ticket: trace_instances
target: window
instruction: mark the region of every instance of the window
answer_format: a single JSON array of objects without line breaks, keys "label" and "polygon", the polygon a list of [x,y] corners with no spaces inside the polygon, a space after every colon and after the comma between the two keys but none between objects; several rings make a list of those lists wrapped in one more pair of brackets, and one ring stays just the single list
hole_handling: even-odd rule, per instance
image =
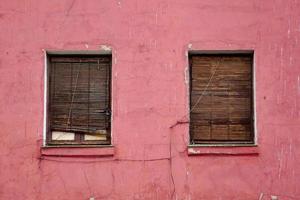
[{"label": "window", "polygon": [[97,55],[72,55],[68,56],[58,55],[49,55],[48,64],[48,98],[47,105],[48,109],[47,120],[47,145],[72,145],[111,144],[110,129],[111,108],[110,99],[110,89],[111,83],[110,79],[111,69],[111,56],[107,55],[95,56]]},{"label": "window", "polygon": [[190,55],[190,75],[191,79],[190,84],[190,134],[191,144],[218,144],[235,143],[239,144],[246,143],[253,143],[254,141],[253,88],[252,65],[253,57],[252,53],[240,53],[236,54],[195,54]]}]

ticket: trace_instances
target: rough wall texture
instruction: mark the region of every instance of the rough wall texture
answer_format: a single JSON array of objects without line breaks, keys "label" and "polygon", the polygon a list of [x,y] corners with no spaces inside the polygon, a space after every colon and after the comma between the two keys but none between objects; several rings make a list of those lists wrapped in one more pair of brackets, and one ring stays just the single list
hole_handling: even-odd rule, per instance
[{"label": "rough wall texture", "polygon": [[[0,199],[60,199],[87,199],[92,196],[98,199],[133,199],[258,200],[269,200],[271,195],[276,195],[281,200],[293,200],[300,199],[300,136],[300,46],[300,0],[151,0],[53,0],[49,1],[27,0],[1,0],[0,7],[0,158]],[[113,51],[113,134],[116,153],[113,157],[83,158],[39,157],[43,131],[44,50],[100,50],[102,45],[110,45]],[[171,129],[172,124],[187,114],[188,106],[188,86],[185,75],[188,64],[186,53],[189,48],[196,50],[230,50],[251,49],[255,50],[257,131],[260,151],[259,155],[251,156],[244,155],[228,156],[221,155],[187,156],[188,132],[188,124],[181,124]]]}]

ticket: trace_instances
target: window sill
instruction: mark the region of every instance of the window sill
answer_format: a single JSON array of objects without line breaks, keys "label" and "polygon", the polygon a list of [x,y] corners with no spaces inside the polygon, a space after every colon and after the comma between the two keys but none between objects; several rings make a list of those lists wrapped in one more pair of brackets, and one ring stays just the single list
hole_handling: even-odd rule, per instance
[{"label": "window sill", "polygon": [[217,155],[224,156],[244,156],[242,155],[248,156],[246,155],[254,156],[259,155],[259,147],[256,145],[248,145],[240,146],[234,145],[230,146],[226,145],[222,146],[218,145],[189,145],[188,148],[188,154],[189,156],[200,155],[204,156],[205,155],[214,155],[219,156]]},{"label": "window sill", "polygon": [[115,151],[115,150],[114,146],[98,146],[100,145],[88,146],[88,147],[78,145],[80,146],[46,146],[41,148],[41,156],[58,157],[102,157],[113,156]]}]

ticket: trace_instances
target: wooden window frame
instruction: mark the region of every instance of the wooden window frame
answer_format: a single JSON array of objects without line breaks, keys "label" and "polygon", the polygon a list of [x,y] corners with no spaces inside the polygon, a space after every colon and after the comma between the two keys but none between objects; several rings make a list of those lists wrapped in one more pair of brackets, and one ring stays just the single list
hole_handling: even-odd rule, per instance
[{"label": "wooden window frame", "polygon": [[[45,66],[46,64],[45,73],[45,92],[44,96],[46,101],[44,106],[46,110],[44,124],[44,138],[45,136],[44,145],[47,146],[55,146],[66,147],[79,146],[83,147],[98,146],[103,146],[112,145],[111,129],[112,119],[112,54],[110,53],[99,54],[94,52],[90,53],[75,53],[73,52],[69,54],[64,52],[54,53],[46,53],[46,57]],[[109,117],[109,128],[107,131],[107,140],[84,140],[84,134],[80,133],[75,133],[74,140],[52,140],[52,136],[50,128],[50,117],[49,119],[50,112],[49,108],[50,100],[50,80],[51,64],[50,59],[54,57],[59,57],[66,58],[71,57],[80,58],[102,58],[104,57],[109,58],[110,62],[109,61],[108,76],[108,97],[109,98],[108,105],[110,114]]]},{"label": "wooden window frame", "polygon": [[257,138],[256,133],[256,124],[255,101],[255,76],[254,55],[254,51],[250,50],[250,51],[246,50],[238,51],[220,51],[210,50],[208,51],[189,51],[188,55],[189,77],[189,115],[190,117],[191,111],[191,107],[194,105],[191,105],[192,99],[191,101],[192,95],[192,56],[210,55],[223,56],[229,55],[238,56],[240,55],[247,56],[251,57],[251,83],[252,91],[250,100],[251,112],[251,140],[247,141],[238,141],[229,140],[231,141],[226,140],[218,141],[211,140],[207,141],[195,141],[192,134],[191,127],[191,119],[189,116],[190,120],[189,127],[189,139],[190,145],[188,146],[198,146],[196,145],[205,146],[252,146],[252,145],[256,146],[256,142]]}]

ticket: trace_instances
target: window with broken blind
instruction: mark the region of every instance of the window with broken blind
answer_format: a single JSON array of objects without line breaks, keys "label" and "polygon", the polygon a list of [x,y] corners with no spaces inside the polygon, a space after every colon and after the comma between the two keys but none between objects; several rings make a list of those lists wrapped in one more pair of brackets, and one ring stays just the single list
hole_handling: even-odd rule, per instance
[{"label": "window with broken blind", "polygon": [[203,54],[199,55],[190,55],[190,75],[191,79],[190,84],[190,132],[191,144],[209,144],[238,143],[238,144],[255,142],[254,141],[253,89],[252,64],[253,58],[252,54]]},{"label": "window with broken blind", "polygon": [[110,110],[111,60],[111,56],[106,55],[98,56],[54,56],[49,56],[48,79],[48,119],[47,144],[83,145],[98,144],[110,144],[111,140],[110,133],[110,122],[111,114]]}]

